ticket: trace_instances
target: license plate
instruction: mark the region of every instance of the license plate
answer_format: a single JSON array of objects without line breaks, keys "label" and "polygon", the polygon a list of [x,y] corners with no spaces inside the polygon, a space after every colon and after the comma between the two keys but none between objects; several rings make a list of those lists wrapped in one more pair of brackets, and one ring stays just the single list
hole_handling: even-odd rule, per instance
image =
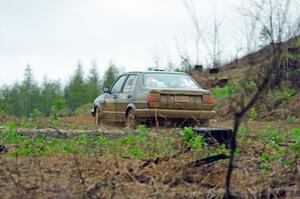
[{"label": "license plate", "polygon": [[189,97],[187,96],[175,96],[175,102],[177,102],[181,103],[179,102],[184,103],[188,103],[189,101]]}]

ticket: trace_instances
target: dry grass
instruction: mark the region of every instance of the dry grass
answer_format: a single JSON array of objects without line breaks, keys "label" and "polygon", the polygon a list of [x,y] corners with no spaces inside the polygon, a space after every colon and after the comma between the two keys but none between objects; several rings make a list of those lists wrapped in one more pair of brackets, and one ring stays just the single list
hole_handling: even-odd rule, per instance
[{"label": "dry grass", "polygon": [[[227,161],[220,161],[198,167],[187,166],[191,161],[211,155],[209,150],[191,150],[185,151],[186,145],[179,139],[176,148],[183,153],[176,155],[168,155],[152,159],[136,158],[126,158],[115,155],[80,155],[73,153],[50,156],[20,157],[10,157],[5,154],[0,155],[0,198],[118,198],[222,198],[225,187],[225,176],[227,168]],[[262,169],[261,151],[269,150],[266,144],[256,139],[256,132],[266,128],[266,122],[248,122],[249,134],[246,138],[241,138],[238,143],[239,151],[235,165],[232,186],[234,192],[239,194],[241,198],[297,198],[300,190],[300,174],[297,168],[299,161],[290,156],[290,164],[283,164],[275,160],[269,169]],[[231,126],[231,121],[213,123],[212,125],[225,126]],[[280,123],[280,126],[288,129],[300,125]],[[160,136],[156,131],[150,132],[151,136],[156,138]],[[161,133],[166,134],[166,129]]]}]

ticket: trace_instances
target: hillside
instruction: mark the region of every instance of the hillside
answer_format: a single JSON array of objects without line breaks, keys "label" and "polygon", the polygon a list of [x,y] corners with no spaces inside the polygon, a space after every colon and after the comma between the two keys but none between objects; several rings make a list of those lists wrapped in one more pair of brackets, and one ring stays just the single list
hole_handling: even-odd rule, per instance
[{"label": "hillside", "polygon": [[[270,52],[270,45],[254,53],[252,53],[225,65],[221,66],[218,71],[210,70],[193,69],[190,74],[203,87],[209,89],[212,91],[216,100],[216,108],[219,114],[220,119],[225,118],[230,118],[230,116],[238,107],[243,101],[247,101],[251,95],[255,92],[265,69],[271,61],[272,55]],[[267,87],[260,96],[255,106],[252,110],[252,119],[259,119],[272,120],[277,119],[284,120],[288,119],[295,120],[300,117],[300,89],[300,37],[297,37],[285,43],[276,45],[276,47],[280,48],[279,63],[279,67],[273,71]]]}]

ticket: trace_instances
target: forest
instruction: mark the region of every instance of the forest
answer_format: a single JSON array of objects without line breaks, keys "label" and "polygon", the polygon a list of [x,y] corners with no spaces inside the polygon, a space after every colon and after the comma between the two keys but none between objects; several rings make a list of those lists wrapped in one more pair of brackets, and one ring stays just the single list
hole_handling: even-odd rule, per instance
[{"label": "forest", "polygon": [[20,117],[28,117],[35,112],[36,113],[42,116],[50,116],[52,112],[58,116],[66,116],[75,115],[76,113],[82,114],[80,107],[85,105],[91,107],[94,99],[101,94],[101,90],[102,86],[109,87],[120,74],[118,67],[113,64],[109,66],[102,78],[100,78],[96,66],[92,67],[87,77],[85,77],[81,65],[78,64],[69,81],[65,86],[59,81],[48,80],[46,77],[41,85],[37,82],[36,82],[30,65],[27,66],[24,72],[24,77],[21,82],[17,82],[12,85],[0,86],[0,105],[1,115],[8,115]]}]

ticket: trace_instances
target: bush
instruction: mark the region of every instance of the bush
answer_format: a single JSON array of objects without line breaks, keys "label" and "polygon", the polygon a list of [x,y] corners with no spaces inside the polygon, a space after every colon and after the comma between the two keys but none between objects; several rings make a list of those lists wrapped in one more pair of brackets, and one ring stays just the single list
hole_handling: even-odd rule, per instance
[{"label": "bush", "polygon": [[286,89],[284,90],[274,90],[269,92],[268,95],[271,100],[272,100],[273,104],[274,105],[276,106],[282,103],[287,103],[291,101],[292,99],[297,93],[294,89]]},{"label": "bush", "polygon": [[57,116],[59,117],[63,117],[72,115],[72,111],[68,108],[61,108],[63,109],[58,109],[57,112]]},{"label": "bush", "polygon": [[58,122],[58,117],[57,110],[56,106],[52,106],[51,109],[50,119],[49,123],[51,128],[57,128]]},{"label": "bush", "polygon": [[196,149],[201,149],[204,145],[204,141],[203,136],[199,135],[195,135],[194,131],[190,128],[185,128],[183,132],[182,131],[182,136],[188,146],[193,148]]},{"label": "bush", "polygon": [[228,97],[232,95],[241,91],[241,87],[238,84],[230,82],[222,88],[217,86],[218,87],[213,88],[212,93],[212,94],[214,98],[215,99],[219,99],[223,97]]},{"label": "bush", "polygon": [[[300,128],[294,128],[289,131],[289,134],[283,134],[287,130],[280,128],[276,127],[273,123],[269,123],[266,129],[258,133],[257,140],[264,143],[264,148],[261,152],[259,157],[261,161],[260,165],[262,169],[266,171],[271,169],[271,166],[275,163],[279,163],[283,165],[290,165],[295,157],[297,159],[299,158],[300,144]],[[283,145],[283,143],[292,143],[287,146]]]},{"label": "bush", "polygon": [[253,81],[248,82],[246,83],[244,88],[248,91],[251,92],[253,92],[257,90],[257,86],[255,82]]},{"label": "bush", "polygon": [[24,117],[22,118],[20,126],[23,128],[38,128],[42,126],[43,125],[42,122],[42,114],[38,109],[34,109],[32,113],[31,113],[29,117]]},{"label": "bush", "polygon": [[7,115],[6,114],[4,110],[0,110],[0,117],[3,116]]},{"label": "bush", "polygon": [[292,130],[291,128],[290,135],[291,137],[293,142],[294,142],[291,147],[292,149],[296,151],[296,155],[297,153],[299,157],[300,147],[300,128],[293,128]]},{"label": "bush", "polygon": [[227,97],[230,96],[230,92],[229,91],[228,86],[226,86],[222,88],[218,87],[216,87],[212,90],[212,94],[215,100],[219,99],[223,97]]},{"label": "bush", "polygon": [[249,115],[249,119],[252,121],[256,120],[257,119],[257,115],[256,108],[254,107],[250,109]]},{"label": "bush", "polygon": [[85,115],[89,115],[92,108],[92,104],[90,103],[86,103],[88,104],[85,104],[75,109],[75,114],[76,116]]},{"label": "bush", "polygon": [[290,115],[288,115],[286,119],[287,123],[292,124],[297,122],[297,117]]}]

